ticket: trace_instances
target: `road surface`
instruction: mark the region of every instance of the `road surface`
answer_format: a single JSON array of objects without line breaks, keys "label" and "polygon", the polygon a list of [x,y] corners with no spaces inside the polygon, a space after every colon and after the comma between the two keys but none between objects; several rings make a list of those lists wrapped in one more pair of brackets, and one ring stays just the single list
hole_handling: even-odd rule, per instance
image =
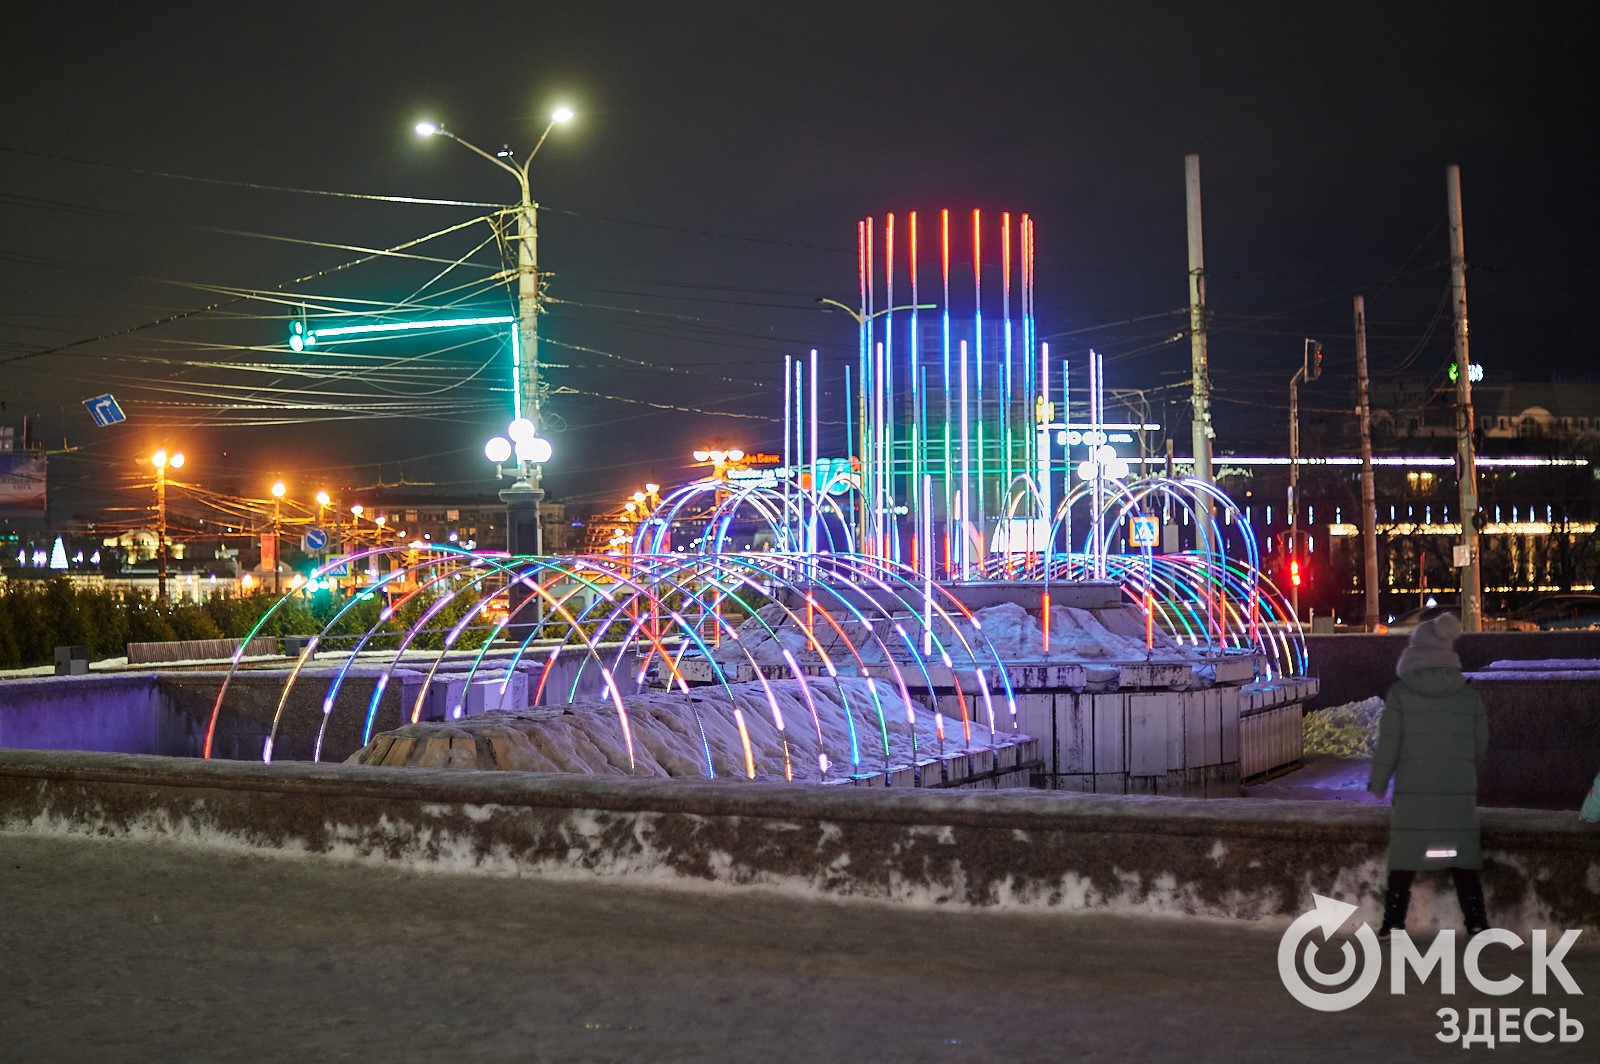
[{"label": "road surface", "polygon": [[[0,1059],[19,1062],[180,1061],[803,1061],[1186,1061],[1357,1062],[1460,1058],[1461,1048],[1437,1042],[1435,1008],[1542,1004],[1526,992],[1491,1000],[1471,993],[1443,1000],[1433,988],[1393,998],[1383,988],[1348,1013],[1317,1013],[1291,1000],[1276,975],[1277,930],[1193,919],[920,911],[745,895],[733,897],[467,876],[205,851],[174,845],[0,834]],[[1583,942],[1566,965],[1588,996],[1562,998],[1587,1029],[1581,1043],[1499,1046],[1496,1060],[1595,1060],[1600,1043],[1600,951]],[[1527,959],[1496,949],[1496,973],[1527,972]]]}]

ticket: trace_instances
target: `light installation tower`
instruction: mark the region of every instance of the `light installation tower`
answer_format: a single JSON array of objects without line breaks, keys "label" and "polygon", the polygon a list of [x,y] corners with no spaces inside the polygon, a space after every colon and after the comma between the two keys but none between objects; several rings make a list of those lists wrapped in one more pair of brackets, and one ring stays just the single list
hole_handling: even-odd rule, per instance
[{"label": "light installation tower", "polygon": [[1037,531],[1051,513],[1048,426],[1053,419],[1046,349],[1038,344],[1034,320],[1035,224],[1027,213],[943,210],[936,213],[936,229],[917,210],[858,222],[859,334],[854,453],[862,461],[862,508],[857,531],[862,553],[903,562],[927,573],[960,579],[980,565],[1005,515],[1007,497],[1022,489],[1031,501],[1019,521]]}]

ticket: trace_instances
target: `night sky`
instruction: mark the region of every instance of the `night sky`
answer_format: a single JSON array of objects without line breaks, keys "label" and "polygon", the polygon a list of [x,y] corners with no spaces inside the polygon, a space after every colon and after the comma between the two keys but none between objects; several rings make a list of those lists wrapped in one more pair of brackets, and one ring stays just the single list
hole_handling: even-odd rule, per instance
[{"label": "night sky", "polygon": [[[1152,390],[1187,451],[1185,303],[1184,154],[1201,155],[1219,452],[1282,435],[1289,382],[1307,336],[1325,343],[1327,375],[1301,393],[1307,408],[1349,406],[1352,384],[1351,295],[1367,295],[1373,372],[1441,374],[1450,360],[1445,168],[1462,166],[1473,357],[1500,378],[1596,372],[1589,329],[1597,163],[1590,56],[1599,19],[1552,4],[1053,4],[872,4],[386,4],[25,5],[7,14],[7,60],[0,68],[0,425],[30,416],[52,450],[53,509],[113,506],[137,456],[161,445],[186,449],[192,478],[258,498],[272,475],[290,478],[292,494],[404,480],[481,493],[495,486],[481,442],[504,425],[510,406],[494,338],[369,346],[307,377],[281,344],[293,307],[358,309],[448,289],[459,303],[504,312],[506,291],[483,284],[496,255],[482,222],[413,246],[416,258],[355,260],[470,222],[492,209],[316,195],[298,189],[501,204],[516,199],[515,180],[455,144],[412,134],[429,117],[486,149],[529,149],[558,103],[579,113],[546,141],[532,168],[550,302],[541,323],[550,384],[551,496],[581,505],[690,475],[689,451],[711,442],[771,451],[780,441],[782,355],[818,347],[834,395],[856,339],[852,321],[817,306],[819,295],[854,302],[856,220],[888,211],[1030,211],[1039,226],[1038,327],[1057,355],[1106,354],[1108,386]],[[80,402],[108,390],[125,404],[128,424],[96,429]],[[337,396],[342,420],[302,408],[306,387]]]}]

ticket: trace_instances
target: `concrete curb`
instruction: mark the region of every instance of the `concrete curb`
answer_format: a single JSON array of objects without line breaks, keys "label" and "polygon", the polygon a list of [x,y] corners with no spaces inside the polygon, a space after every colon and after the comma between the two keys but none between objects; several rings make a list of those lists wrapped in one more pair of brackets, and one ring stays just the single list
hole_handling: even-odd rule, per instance
[{"label": "concrete curb", "polygon": [[[624,877],[635,884],[702,891],[756,889],[839,900],[982,909],[1095,910],[1195,915],[1283,924],[1311,907],[1313,892],[1358,903],[1365,919],[1374,918],[1387,840],[1387,809],[1327,802],[1086,796],[1049,792],[915,791],[729,782],[641,780],[516,772],[468,772],[300,763],[251,763],[76,752],[0,750],[0,830],[169,839],[207,847],[407,865],[470,873],[575,880]],[[1485,884],[1496,924],[1514,929],[1600,928],[1600,832],[1570,813],[1484,809]],[[1413,910],[1412,930],[1459,920],[1449,890],[1436,909],[1424,882]]]}]

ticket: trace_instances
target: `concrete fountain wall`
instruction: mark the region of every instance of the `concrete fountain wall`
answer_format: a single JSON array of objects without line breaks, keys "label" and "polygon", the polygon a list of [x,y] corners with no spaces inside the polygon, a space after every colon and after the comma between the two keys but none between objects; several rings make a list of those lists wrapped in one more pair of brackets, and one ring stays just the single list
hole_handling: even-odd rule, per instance
[{"label": "concrete fountain wall", "polygon": [[[201,757],[212,710],[227,673],[221,665],[208,672],[190,667],[172,671],[98,672],[87,675],[14,679],[0,683],[0,747],[45,750],[79,750],[186,757]],[[282,701],[282,714],[273,751],[274,759],[311,760],[336,662],[312,660],[284,699],[289,666],[247,668],[234,673],[217,723],[212,755],[227,760],[259,759]],[[382,677],[389,672],[374,718],[375,732],[408,723],[432,661],[431,655],[419,666],[355,665],[343,679],[323,738],[321,760],[341,761],[363,747],[367,714]],[[468,682],[469,653],[450,660],[432,677],[422,717],[449,719],[458,705],[465,716],[502,706],[499,688],[507,663],[504,655],[489,659]],[[503,709],[522,709],[531,705],[540,663],[519,663],[503,701]],[[542,702],[566,702],[579,662],[576,656],[557,662],[545,684]],[[579,697],[600,697],[599,671],[591,668],[583,678]]]},{"label": "concrete fountain wall", "polygon": [[[964,909],[1102,910],[1286,923],[1311,907],[1313,892],[1354,902],[1362,920],[1374,920],[1383,880],[1388,814],[1381,808],[1346,803],[1077,796],[1062,793],[947,791],[668,780],[621,780],[569,774],[445,771],[299,763],[264,764],[114,755],[0,750],[0,830],[159,840],[236,851],[583,882],[610,879],[635,885],[706,892],[758,890],[804,897]],[[1498,928],[1599,929],[1600,834],[1573,815],[1523,810],[1484,811],[1484,877],[1491,919]],[[1410,927],[1460,926],[1452,893],[1419,879]]]}]

